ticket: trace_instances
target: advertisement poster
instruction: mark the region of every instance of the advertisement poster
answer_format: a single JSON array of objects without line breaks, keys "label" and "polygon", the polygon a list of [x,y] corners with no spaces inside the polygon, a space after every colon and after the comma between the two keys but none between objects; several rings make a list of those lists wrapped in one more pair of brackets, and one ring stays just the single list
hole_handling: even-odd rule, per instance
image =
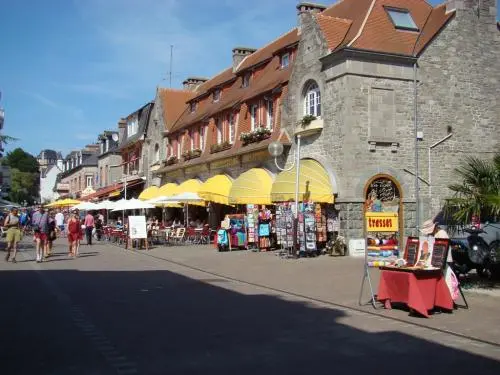
[{"label": "advertisement poster", "polygon": [[146,220],[145,216],[129,216],[128,218],[130,231],[129,232],[129,237],[132,239],[143,239],[147,238]]}]

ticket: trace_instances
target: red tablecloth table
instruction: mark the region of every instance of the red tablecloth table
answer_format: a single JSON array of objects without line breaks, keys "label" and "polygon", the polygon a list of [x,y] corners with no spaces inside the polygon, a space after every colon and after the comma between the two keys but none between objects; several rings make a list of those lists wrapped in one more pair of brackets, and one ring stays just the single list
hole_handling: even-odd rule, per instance
[{"label": "red tablecloth table", "polygon": [[395,302],[406,303],[408,307],[416,311],[425,317],[429,317],[428,311],[438,307],[449,310],[453,310],[453,301],[441,270],[426,271],[424,270],[390,270],[381,268],[380,280],[377,298],[380,301],[384,302],[386,308],[391,308],[391,302]]}]

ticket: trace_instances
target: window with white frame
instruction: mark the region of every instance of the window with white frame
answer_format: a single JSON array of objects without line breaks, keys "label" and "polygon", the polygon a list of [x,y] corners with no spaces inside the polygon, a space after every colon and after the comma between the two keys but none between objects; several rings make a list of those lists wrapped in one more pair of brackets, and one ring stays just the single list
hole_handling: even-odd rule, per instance
[{"label": "window with white frame", "polygon": [[272,129],[273,129],[274,123],[274,115],[273,117],[274,111],[274,103],[272,98],[268,99],[267,99],[266,103],[267,117],[267,128]]},{"label": "window with white frame", "polygon": [[311,115],[317,117],[321,117],[321,96],[319,87],[316,82],[312,82],[307,85],[305,92],[304,101],[304,115]]},{"label": "window with white frame", "polygon": [[154,154],[154,161],[157,162],[160,160],[160,148],[158,142],[156,145],[155,143]]},{"label": "window with white frame", "polygon": [[235,137],[236,117],[237,116],[233,113],[230,113],[232,114],[229,114],[229,141],[231,144],[234,143]]},{"label": "window with white frame", "polygon": [[86,187],[92,187],[93,185],[93,176],[86,176]]},{"label": "window with white frame", "polygon": [[257,117],[258,107],[256,104],[254,104],[250,106],[251,127],[251,131],[253,131],[256,129],[257,125],[257,121],[258,121]]},{"label": "window with white frame", "polygon": [[195,146],[194,131],[194,129],[190,129],[189,131],[190,145],[190,149],[191,151],[194,150]]},{"label": "window with white frame", "polygon": [[223,140],[223,133],[222,124],[222,120],[219,116],[216,121],[217,135],[217,144],[221,144]]},{"label": "window with white frame", "polygon": [[181,154],[182,139],[182,135],[178,135],[177,140],[177,144],[176,157],[179,158],[180,158]]},{"label": "window with white frame", "polygon": [[221,89],[216,89],[213,94],[213,101],[216,102],[220,100],[221,93]]},{"label": "window with white frame", "polygon": [[167,158],[171,156],[172,152],[171,147],[170,138],[166,137],[165,139],[165,143],[166,153]]},{"label": "window with white frame", "polygon": [[289,66],[290,60],[290,54],[288,53],[284,53],[281,57],[281,68],[285,68]]},{"label": "window with white frame", "polygon": [[136,134],[138,131],[138,123],[137,119],[130,119],[127,124],[127,136],[129,137]]}]

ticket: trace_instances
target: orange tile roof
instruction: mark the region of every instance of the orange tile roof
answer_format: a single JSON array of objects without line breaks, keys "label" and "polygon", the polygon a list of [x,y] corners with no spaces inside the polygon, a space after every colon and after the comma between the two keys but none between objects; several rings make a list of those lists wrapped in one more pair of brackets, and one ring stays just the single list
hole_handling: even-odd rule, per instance
[{"label": "orange tile roof", "polygon": [[[343,0],[326,9],[320,14],[316,16],[317,21],[331,50],[348,46],[359,49],[388,53],[412,55],[421,51],[454,14],[454,12],[447,13],[444,5],[434,8],[424,0]],[[407,9],[420,31],[410,31],[396,29],[384,7]],[[346,32],[346,26],[340,23],[339,18],[353,21],[351,25]],[[345,36],[342,42],[338,41],[345,31]]]},{"label": "orange tile roof", "polygon": [[219,86],[236,78],[235,74],[233,73],[232,66],[219,73],[202,84],[196,89],[196,98],[208,93],[211,90]]},{"label": "orange tile roof", "polygon": [[295,28],[290,31],[284,34],[265,46],[259,49],[255,52],[245,58],[240,64],[237,69],[237,73],[241,72],[246,69],[259,64],[272,58],[275,53],[280,50],[296,43],[299,41],[298,30],[299,29]]},{"label": "orange tile roof", "polygon": [[187,107],[186,102],[193,97],[196,93],[189,91],[185,90],[181,90],[162,88],[158,88],[158,95],[160,96],[163,114],[163,118],[165,123],[166,128],[168,131],[183,112],[184,112]]},{"label": "orange tile roof", "polygon": [[446,4],[443,4],[433,9],[426,22],[418,39],[413,52],[414,55],[419,55],[429,43],[432,39],[449,20],[454,16],[455,12],[446,12]]},{"label": "orange tile roof", "polygon": [[321,29],[327,41],[329,50],[335,50],[342,42],[345,38],[352,24],[352,20],[348,20],[334,17],[326,16],[322,14],[317,14],[316,17],[317,22]]}]

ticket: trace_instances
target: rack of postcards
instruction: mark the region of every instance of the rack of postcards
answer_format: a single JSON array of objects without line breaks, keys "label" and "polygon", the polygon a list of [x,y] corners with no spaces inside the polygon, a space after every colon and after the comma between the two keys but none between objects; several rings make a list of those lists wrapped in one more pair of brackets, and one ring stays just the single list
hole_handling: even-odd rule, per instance
[{"label": "rack of postcards", "polygon": [[276,205],[276,231],[277,243],[281,248],[285,249],[289,249],[293,248],[293,237],[294,233],[293,224],[294,220],[292,208],[292,203],[285,202],[280,204]]},{"label": "rack of postcards", "polygon": [[299,206],[298,225],[299,249],[300,253],[305,254],[312,253],[317,251],[317,233],[315,208],[314,204],[305,203]]},{"label": "rack of postcards", "polygon": [[247,236],[249,247],[255,248],[258,247],[258,205],[250,204],[246,204],[247,216],[247,229],[248,233]]}]

